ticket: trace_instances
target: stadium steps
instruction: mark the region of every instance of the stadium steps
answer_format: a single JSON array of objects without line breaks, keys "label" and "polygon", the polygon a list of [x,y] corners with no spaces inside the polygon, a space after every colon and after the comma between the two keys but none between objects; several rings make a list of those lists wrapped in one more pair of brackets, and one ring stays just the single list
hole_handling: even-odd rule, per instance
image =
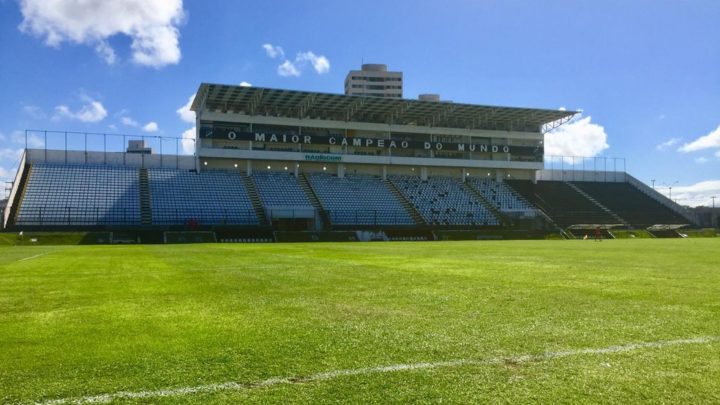
[{"label": "stadium steps", "polygon": [[423,218],[414,205],[410,203],[406,197],[399,191],[393,182],[387,180],[383,180],[383,182],[387,187],[396,197],[405,209],[410,215],[416,225],[427,225],[427,222]]},{"label": "stadium steps", "polygon": [[8,201],[8,204],[12,204],[8,222],[11,222],[6,225],[14,225],[16,222],[25,193],[26,189],[26,185],[30,176],[32,169],[32,165],[27,163],[25,170],[24,170],[20,180],[20,184],[18,185],[20,192],[16,194],[15,201]]},{"label": "stadium steps", "polygon": [[498,220],[502,226],[507,226],[510,222],[505,215],[504,215],[492,204],[488,201],[484,195],[471,184],[466,181],[462,181],[461,184],[464,189],[473,196],[485,206]]},{"label": "stadium steps", "polygon": [[527,200],[543,211],[558,225],[563,228],[579,224],[613,224],[617,222],[615,218],[564,182],[560,181],[539,181],[535,183],[525,180],[507,180],[506,183]]},{"label": "stadium steps", "polygon": [[323,224],[323,229],[327,230],[331,229],[331,224],[329,216],[327,212],[323,207],[318,197],[313,189],[310,185],[309,181],[304,173],[299,173],[298,180],[300,185],[314,208],[318,211]]},{"label": "stadium steps", "polygon": [[645,193],[635,185],[627,182],[578,182],[574,184],[626,220],[636,229],[642,229],[656,224],[673,225],[683,225],[693,223],[689,219],[661,202],[654,197]]},{"label": "stadium steps", "polygon": [[242,175],[241,177],[244,183],[249,197],[259,221],[263,225],[269,224],[263,205],[256,187],[250,176]]},{"label": "stadium steps", "polygon": [[570,182],[565,182],[569,187],[573,189],[580,194],[593,203],[601,209],[606,212],[619,222],[625,226],[630,227],[630,224],[621,217],[602,204],[594,198],[585,192],[574,184]]},{"label": "stadium steps", "polygon": [[550,226],[556,228],[567,240],[568,238],[565,234],[564,229],[548,214],[549,206],[543,198],[535,192],[530,181],[508,181],[507,183],[516,194],[536,207],[538,213]]},{"label": "stadium steps", "polygon": [[140,209],[141,225],[152,225],[152,209],[150,188],[149,183],[148,170],[145,168],[141,168],[139,171],[139,183],[140,205]]}]

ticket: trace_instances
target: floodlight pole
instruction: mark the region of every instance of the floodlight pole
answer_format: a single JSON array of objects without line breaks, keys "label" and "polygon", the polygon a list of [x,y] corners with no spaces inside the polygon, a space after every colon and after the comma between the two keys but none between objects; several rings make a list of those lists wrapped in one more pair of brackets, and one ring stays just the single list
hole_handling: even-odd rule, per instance
[{"label": "floodlight pole", "polygon": [[714,210],[715,206],[715,202],[716,196],[711,196],[712,202],[712,207]]},{"label": "floodlight pole", "polygon": [[668,198],[672,201],[672,189],[674,185],[679,183],[678,179],[671,184],[663,183],[665,185],[669,188],[669,194]]},{"label": "floodlight pole", "polygon": [[656,179],[651,179],[652,187],[654,190],[655,188],[655,183]]}]

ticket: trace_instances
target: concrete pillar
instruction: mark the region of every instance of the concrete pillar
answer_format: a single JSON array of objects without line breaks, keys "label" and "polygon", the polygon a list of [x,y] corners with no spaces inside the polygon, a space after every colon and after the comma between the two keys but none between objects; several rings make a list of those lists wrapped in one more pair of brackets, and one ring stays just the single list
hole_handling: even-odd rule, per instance
[{"label": "concrete pillar", "polygon": [[461,173],[461,178],[464,183],[467,177],[467,174],[468,172],[466,168],[462,168]]},{"label": "concrete pillar", "polygon": [[387,180],[387,167],[388,166],[384,165],[382,167],[382,178],[383,180]]},{"label": "concrete pillar", "polygon": [[344,178],[344,165],[342,164],[337,164],[337,177],[340,178]]},{"label": "concrete pillar", "polygon": [[252,175],[252,162],[251,160],[247,160],[246,163],[246,173],[248,176]]},{"label": "concrete pillar", "polygon": [[294,168],[294,175],[297,179],[299,176],[299,163],[295,162],[293,162]]},{"label": "concrete pillar", "polygon": [[427,167],[421,167],[420,174],[421,180],[423,180],[423,181],[427,180]]}]

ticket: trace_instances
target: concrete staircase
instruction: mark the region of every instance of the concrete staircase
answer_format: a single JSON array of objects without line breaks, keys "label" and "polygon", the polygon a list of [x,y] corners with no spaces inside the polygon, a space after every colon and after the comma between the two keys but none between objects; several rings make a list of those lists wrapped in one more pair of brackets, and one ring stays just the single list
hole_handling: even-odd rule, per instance
[{"label": "concrete staircase", "polygon": [[152,225],[152,211],[151,196],[150,192],[148,170],[142,167],[139,171],[139,186],[140,208],[141,225]]},{"label": "concrete staircase", "polygon": [[247,191],[257,217],[259,221],[260,225],[268,225],[270,224],[266,215],[263,205],[256,187],[251,177],[246,175],[241,175],[242,180],[245,185]]},{"label": "concrete staircase", "polygon": [[629,223],[625,220],[612,211],[575,185],[570,182],[565,182],[568,186],[584,197],[590,201],[602,210],[606,212],[616,220],[625,226],[630,227]]},{"label": "concrete staircase", "polygon": [[[16,223],[18,213],[19,213],[21,203],[22,203],[26,189],[27,182],[30,176],[32,169],[32,165],[28,164],[23,172],[21,177],[17,186],[20,192],[16,194],[14,201],[8,201],[8,204],[12,204],[9,215],[8,226]],[[0,228],[2,228],[2,224],[0,222]]]},{"label": "concrete staircase", "polygon": [[485,208],[487,209],[497,218],[501,225],[505,226],[510,224],[509,219],[489,201],[485,197],[480,191],[467,182],[462,181],[461,184],[464,189],[482,203]]},{"label": "concrete staircase", "polygon": [[392,182],[387,180],[383,180],[383,182],[388,188],[396,197],[410,215],[416,225],[427,225],[427,223],[419,212],[415,207],[397,188]]},{"label": "concrete staircase", "polygon": [[300,173],[298,177],[299,182],[301,187],[305,193],[312,205],[318,212],[322,221],[324,231],[331,229],[331,222],[329,216],[327,212],[323,207],[319,199],[314,191],[311,186],[307,178],[304,173]]}]

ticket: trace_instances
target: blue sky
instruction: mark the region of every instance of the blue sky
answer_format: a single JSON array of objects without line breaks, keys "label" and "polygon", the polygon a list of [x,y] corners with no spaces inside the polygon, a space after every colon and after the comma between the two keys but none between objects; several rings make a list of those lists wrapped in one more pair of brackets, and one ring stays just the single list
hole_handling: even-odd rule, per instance
[{"label": "blue sky", "polygon": [[[183,108],[202,82],[211,82],[341,93],[345,74],[363,63],[387,63],[391,69],[404,71],[405,98],[428,92],[439,93],[444,100],[481,104],[583,110],[575,122],[549,136],[548,148],[559,153],[625,158],[628,171],[646,183],[674,184],[673,198],[692,204],[710,204],[710,195],[720,195],[720,3],[716,1],[391,1],[277,1],[253,2],[154,0],[77,1],[65,0],[0,0],[0,82],[4,104],[0,112],[0,178],[12,176],[22,131],[29,128],[180,137],[193,126]],[[262,47],[270,44],[274,53]]]}]

